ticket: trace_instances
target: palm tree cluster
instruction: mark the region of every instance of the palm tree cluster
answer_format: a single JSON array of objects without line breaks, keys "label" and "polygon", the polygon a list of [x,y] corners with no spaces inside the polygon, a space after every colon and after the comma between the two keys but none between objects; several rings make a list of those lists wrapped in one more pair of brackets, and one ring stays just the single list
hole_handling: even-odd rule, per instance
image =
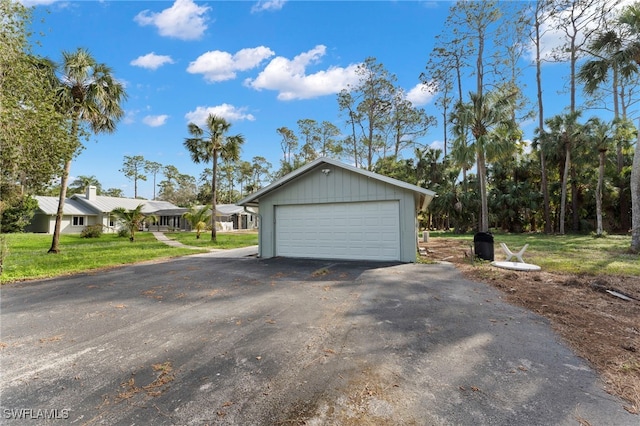
[{"label": "palm tree cluster", "polygon": [[[483,2],[461,1],[452,6],[447,30],[434,50],[432,58],[421,78],[437,97],[437,103],[445,112],[446,128],[453,138],[449,141],[451,149],[439,162],[429,161],[425,156],[441,156],[441,150],[426,150],[414,160],[397,162],[397,166],[413,172],[415,182],[437,191],[440,196],[432,202],[425,226],[485,231],[492,227],[513,231],[544,229],[548,233],[583,232],[592,230],[601,237],[606,231],[623,232],[632,231],[632,251],[640,251],[640,150],[633,147],[637,133],[630,119],[634,89],[637,85],[640,60],[640,4],[629,5],[616,15],[615,2],[601,2],[590,0],[539,0],[509,16],[519,18],[507,20],[510,5],[490,0]],[[482,55],[490,41],[493,49],[508,52],[509,22],[532,23],[529,37],[537,49],[538,111],[526,111],[514,66],[508,74],[509,59],[498,62]],[[556,60],[570,65],[570,103],[566,112],[550,117],[544,117],[541,84],[541,42],[545,21],[558,23],[554,29],[564,34],[565,43],[551,55]],[[536,114],[540,120],[530,152],[526,149],[517,123],[532,118]],[[598,117],[582,118],[587,108],[599,108],[613,99],[613,120],[607,121]],[[462,89],[462,71],[471,68],[477,79],[477,90],[465,96]],[[583,110],[576,103],[576,82],[583,82],[587,99]],[[501,77],[486,82],[488,68]],[[423,167],[429,167],[429,178],[425,178]]]}]

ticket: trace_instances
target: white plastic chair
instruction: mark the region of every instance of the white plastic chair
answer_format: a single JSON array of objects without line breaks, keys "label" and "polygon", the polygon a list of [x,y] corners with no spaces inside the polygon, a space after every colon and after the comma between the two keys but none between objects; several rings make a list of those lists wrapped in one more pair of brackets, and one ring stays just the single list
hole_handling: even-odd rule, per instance
[{"label": "white plastic chair", "polygon": [[500,243],[501,246],[506,255],[507,256],[506,261],[510,261],[511,259],[515,257],[519,263],[520,262],[525,263],[522,257],[526,250],[529,244],[525,244],[525,245],[519,252],[515,253],[510,250],[506,245],[505,243]]}]

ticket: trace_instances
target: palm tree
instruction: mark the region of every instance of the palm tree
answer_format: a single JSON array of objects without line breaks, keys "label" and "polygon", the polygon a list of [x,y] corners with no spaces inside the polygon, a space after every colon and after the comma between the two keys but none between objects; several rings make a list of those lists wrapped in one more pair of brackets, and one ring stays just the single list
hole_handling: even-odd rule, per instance
[{"label": "palm tree", "polygon": [[543,138],[548,138],[557,142],[560,149],[564,149],[564,165],[561,189],[561,197],[559,227],[559,233],[564,236],[565,230],[565,223],[566,205],[569,174],[571,167],[571,152],[575,142],[581,133],[581,125],[576,122],[581,114],[580,110],[576,112],[555,116],[545,120],[545,124],[549,128],[549,132],[544,132]]},{"label": "palm tree", "polygon": [[[467,103],[458,102],[450,119],[453,125],[453,133],[457,141],[467,137],[465,136],[469,130],[475,139],[471,145],[475,151],[481,206],[479,232],[487,232],[489,228],[487,189],[487,178],[486,165],[487,161],[499,157],[509,150],[513,143],[515,125],[512,115],[513,106],[512,101],[514,94],[504,95],[498,92],[492,92],[484,95],[470,93],[471,102]],[[457,145],[454,140],[454,150]]]},{"label": "palm tree", "polygon": [[245,142],[244,136],[240,135],[228,136],[226,134],[231,126],[224,118],[210,114],[206,120],[206,125],[204,129],[193,123],[188,123],[188,132],[192,137],[185,139],[184,145],[189,151],[192,159],[195,163],[208,162],[212,162],[211,184],[212,192],[211,200],[212,222],[211,240],[215,242],[216,238],[215,213],[216,211],[216,192],[217,188],[216,184],[217,168],[219,157],[226,161],[237,161],[240,156],[241,145]]},{"label": "palm tree", "polygon": [[129,230],[130,236],[129,238],[131,242],[135,242],[135,232],[140,229],[144,221],[148,219],[153,221],[157,221],[157,217],[152,214],[146,214],[142,212],[143,204],[139,204],[135,209],[130,210],[120,207],[113,210],[112,213],[115,217],[118,220]]},{"label": "palm tree", "polygon": [[[61,69],[60,85],[57,89],[58,93],[59,107],[68,117],[71,122],[70,138],[74,140],[75,146],[74,154],[81,148],[80,135],[84,132],[83,128],[84,124],[94,133],[111,133],[115,131],[117,121],[125,115],[120,104],[127,98],[123,85],[113,77],[111,69],[106,65],[97,62],[87,50],[79,48],[74,52],[63,52],[63,61]],[[49,253],[59,253],[59,238],[69,176],[73,154],[66,159],[61,178],[59,199],[52,243]]]},{"label": "palm tree", "polygon": [[194,206],[189,211],[184,213],[183,216],[190,224],[192,228],[196,230],[196,238],[199,239],[202,231],[206,229],[207,223],[211,218],[211,214],[209,206],[205,206],[198,208]]},{"label": "palm tree", "polygon": [[95,186],[97,195],[101,195],[102,189],[101,183],[98,180],[95,175],[88,176],[84,175],[80,175],[71,183],[68,189],[68,193],[79,194],[85,194],[88,187],[91,186]]},{"label": "palm tree", "polygon": [[[618,19],[620,26],[620,33],[606,32],[602,35],[598,45],[592,46],[592,50],[599,55],[594,59],[587,62],[581,70],[581,78],[587,82],[587,88],[594,87],[604,82],[608,77],[608,71],[612,70],[614,77],[616,72],[627,72],[631,74],[636,74],[640,72],[638,65],[640,65],[640,3],[635,3],[626,7]],[[632,219],[631,252],[640,253],[640,140],[636,144],[632,166],[631,179]]]},{"label": "palm tree", "polygon": [[595,148],[599,154],[599,169],[597,186],[596,191],[596,236],[603,236],[602,203],[605,166],[605,156],[613,139],[611,135],[612,127],[598,118],[594,117],[589,119],[586,125],[587,133],[592,141]]}]

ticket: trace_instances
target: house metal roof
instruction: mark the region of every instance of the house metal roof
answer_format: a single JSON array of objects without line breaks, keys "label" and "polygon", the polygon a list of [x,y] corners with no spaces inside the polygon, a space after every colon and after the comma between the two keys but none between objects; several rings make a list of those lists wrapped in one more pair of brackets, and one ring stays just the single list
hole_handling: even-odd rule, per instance
[{"label": "house metal roof", "polygon": [[[90,207],[72,198],[70,199],[66,199],[63,209],[63,215],[95,216],[99,213]],[[59,197],[39,196],[33,196],[34,199],[37,200],[39,209],[45,214],[50,215],[56,215],[57,213]]]},{"label": "house metal roof", "polygon": [[421,187],[359,168],[345,164],[336,160],[324,157],[321,157],[297,169],[274,182],[239,201],[237,204],[241,206],[258,207],[260,198],[265,195],[277,189],[322,164],[330,165],[348,170],[388,184],[412,191],[421,198],[419,205],[421,210],[425,210],[436,195],[435,192]]},{"label": "house metal roof", "polygon": [[[216,204],[217,216],[227,216],[235,214],[241,214],[245,212],[243,207],[235,204]],[[209,207],[210,209],[210,204],[206,205],[197,205],[192,207],[199,209],[203,207]]]},{"label": "house metal roof", "polygon": [[238,205],[234,204],[219,204],[221,205],[216,205],[216,210],[219,215],[228,215],[239,214],[244,213],[244,208]]},{"label": "house metal roof", "polygon": [[164,201],[148,200],[125,198],[102,196],[95,196],[95,199],[88,199],[86,195],[82,194],[76,194],[71,197],[71,200],[75,200],[83,204],[91,207],[101,212],[106,213],[110,212],[117,208],[121,207],[130,210],[137,208],[141,204],[143,205],[142,212],[148,214],[164,210],[173,210],[178,208],[170,202]]}]

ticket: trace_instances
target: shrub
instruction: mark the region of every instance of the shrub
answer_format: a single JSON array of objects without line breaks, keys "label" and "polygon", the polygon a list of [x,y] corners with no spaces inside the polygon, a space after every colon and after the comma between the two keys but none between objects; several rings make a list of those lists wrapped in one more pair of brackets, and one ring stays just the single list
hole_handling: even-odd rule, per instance
[{"label": "shrub", "polygon": [[103,228],[101,224],[95,224],[97,225],[93,225],[87,226],[82,230],[81,235],[82,238],[97,238],[101,237],[103,232]]},{"label": "shrub", "polygon": [[5,205],[1,215],[0,228],[0,233],[8,233],[23,232],[24,228],[29,224],[38,206],[38,202],[34,199],[28,196],[22,198],[13,205]]},{"label": "shrub", "polygon": [[118,231],[118,236],[124,238],[130,238],[130,233],[128,229],[126,228],[120,228]]}]

